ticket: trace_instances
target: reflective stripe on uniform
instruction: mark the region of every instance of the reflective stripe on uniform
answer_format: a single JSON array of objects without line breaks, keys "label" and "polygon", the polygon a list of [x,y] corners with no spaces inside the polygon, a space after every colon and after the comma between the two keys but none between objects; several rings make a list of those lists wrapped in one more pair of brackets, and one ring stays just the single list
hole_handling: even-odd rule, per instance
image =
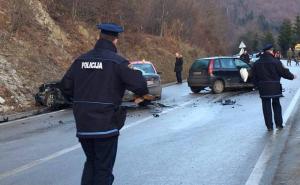
[{"label": "reflective stripe on uniform", "polygon": [[112,130],[101,132],[77,132],[77,135],[83,136],[98,135],[105,135],[109,134],[120,131],[118,129],[114,129]]},{"label": "reflective stripe on uniform", "polygon": [[262,98],[269,98],[282,97],[284,95],[281,94],[277,94],[279,95],[271,95],[259,96]]},{"label": "reflective stripe on uniform", "polygon": [[280,83],[280,81],[259,81],[259,83]]},{"label": "reflective stripe on uniform", "polygon": [[75,103],[86,103],[97,104],[110,105],[114,105],[114,103],[98,102],[86,101],[72,101]]}]

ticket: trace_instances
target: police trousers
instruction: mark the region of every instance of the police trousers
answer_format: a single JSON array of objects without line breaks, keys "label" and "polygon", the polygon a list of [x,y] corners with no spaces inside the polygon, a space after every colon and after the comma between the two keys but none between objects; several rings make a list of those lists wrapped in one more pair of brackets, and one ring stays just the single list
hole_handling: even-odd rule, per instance
[{"label": "police trousers", "polygon": [[116,157],[118,141],[118,136],[114,137],[106,138],[90,138],[86,139],[80,138],[79,141],[81,145],[86,156],[86,160],[84,166],[81,182],[81,185],[113,185],[114,177],[112,172]]},{"label": "police trousers", "polygon": [[[283,120],[282,117],[282,110],[280,102],[279,97],[277,98],[262,98],[262,105],[264,117],[266,127],[269,129],[273,129],[273,120],[272,111],[274,114],[274,118],[276,126],[277,127],[282,127]],[[272,104],[271,102],[272,100]]]}]

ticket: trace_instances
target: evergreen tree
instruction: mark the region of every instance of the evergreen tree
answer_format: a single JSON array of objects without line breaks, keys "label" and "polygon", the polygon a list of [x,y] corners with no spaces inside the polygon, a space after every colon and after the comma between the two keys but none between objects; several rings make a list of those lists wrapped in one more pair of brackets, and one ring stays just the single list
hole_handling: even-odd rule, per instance
[{"label": "evergreen tree", "polygon": [[299,14],[296,18],[294,25],[294,34],[293,41],[295,44],[300,43],[300,18]]},{"label": "evergreen tree", "polygon": [[257,17],[257,22],[261,29],[261,30],[266,31],[270,29],[270,25],[268,21],[265,17],[265,16],[261,14],[262,15],[259,15],[258,19]]},{"label": "evergreen tree", "polygon": [[278,40],[278,43],[280,47],[281,51],[282,52],[284,56],[286,56],[286,52],[288,49],[288,48],[292,46],[292,40],[293,34],[292,29],[292,25],[290,21],[291,20],[284,20],[280,28]]},{"label": "evergreen tree", "polygon": [[272,44],[276,49],[276,45],[274,37],[272,33],[272,32],[269,31],[268,33],[267,31],[263,37],[262,42],[262,46],[264,46],[268,44]]},{"label": "evergreen tree", "polygon": [[259,38],[257,33],[255,33],[253,38],[252,47],[252,51],[254,52],[258,52],[259,50]]}]

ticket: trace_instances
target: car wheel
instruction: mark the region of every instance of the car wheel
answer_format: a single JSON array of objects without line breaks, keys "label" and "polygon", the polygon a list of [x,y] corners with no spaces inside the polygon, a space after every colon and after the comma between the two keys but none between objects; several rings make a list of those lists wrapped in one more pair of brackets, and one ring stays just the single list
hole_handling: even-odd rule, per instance
[{"label": "car wheel", "polygon": [[46,93],[45,98],[45,105],[50,108],[55,108],[56,104],[55,106],[56,96],[56,94],[52,91],[50,91]]},{"label": "car wheel", "polygon": [[217,80],[213,83],[212,90],[215,94],[223,93],[222,92],[224,91],[225,85],[224,87],[224,82],[221,80]]},{"label": "car wheel", "polygon": [[200,91],[204,89],[204,87],[190,87],[190,88],[193,93],[199,93]]}]

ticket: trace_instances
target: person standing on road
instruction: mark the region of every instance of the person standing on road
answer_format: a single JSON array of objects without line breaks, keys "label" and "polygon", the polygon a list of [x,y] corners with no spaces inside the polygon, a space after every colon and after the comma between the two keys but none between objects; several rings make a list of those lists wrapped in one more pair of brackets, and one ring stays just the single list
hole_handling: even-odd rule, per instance
[{"label": "person standing on road", "polygon": [[244,50],[243,54],[240,56],[240,59],[245,62],[249,64],[250,62],[250,57],[247,51],[248,50]]},{"label": "person standing on road", "polygon": [[296,67],[297,65],[297,60],[296,56],[295,51],[296,50],[292,49],[292,59],[294,60]]},{"label": "person standing on road", "polygon": [[287,66],[291,66],[291,62],[293,54],[293,52],[291,48],[289,48],[287,52]]},{"label": "person standing on road", "polygon": [[60,89],[66,98],[71,98],[73,102],[73,111],[75,119],[78,137],[86,157],[81,181],[81,185],[112,185],[114,178],[112,173],[115,160],[116,159],[119,130],[123,127],[126,117],[126,111],[120,106],[125,89],[129,90],[140,96],[145,96],[148,92],[147,85],[145,79],[140,71],[131,69],[127,60],[117,54],[117,50],[116,46],[118,41],[118,34],[124,31],[121,26],[111,23],[97,25],[101,31],[100,38],[92,50],[82,55],[75,60],[62,79],[60,85]]},{"label": "person standing on road", "polygon": [[297,53],[294,49],[293,52],[294,57],[293,57],[297,67],[298,65],[299,67],[299,60],[297,56]]},{"label": "person standing on road", "polygon": [[[272,108],[273,108],[275,124],[278,129],[282,129],[283,127],[282,111],[279,98],[283,96],[282,93],[282,87],[280,83],[281,76],[286,79],[292,80],[297,77],[291,73],[288,69],[283,66],[281,62],[274,58],[273,53],[273,47],[270,43],[269,45],[265,46],[263,50],[263,53],[258,61],[254,63],[252,70],[253,76],[253,80],[256,87],[258,87],[259,93],[262,101],[262,105],[265,123],[266,126],[269,132],[273,130]],[[271,101],[273,103],[271,108]]]},{"label": "person standing on road", "polygon": [[295,59],[296,61],[296,65],[300,66],[299,65],[300,61],[300,52],[299,50],[298,54],[294,54],[296,55]]},{"label": "person standing on road", "polygon": [[177,51],[176,54],[176,59],[174,71],[176,73],[177,83],[182,83],[182,73],[181,75],[183,68],[183,59],[182,55],[180,55]]}]

